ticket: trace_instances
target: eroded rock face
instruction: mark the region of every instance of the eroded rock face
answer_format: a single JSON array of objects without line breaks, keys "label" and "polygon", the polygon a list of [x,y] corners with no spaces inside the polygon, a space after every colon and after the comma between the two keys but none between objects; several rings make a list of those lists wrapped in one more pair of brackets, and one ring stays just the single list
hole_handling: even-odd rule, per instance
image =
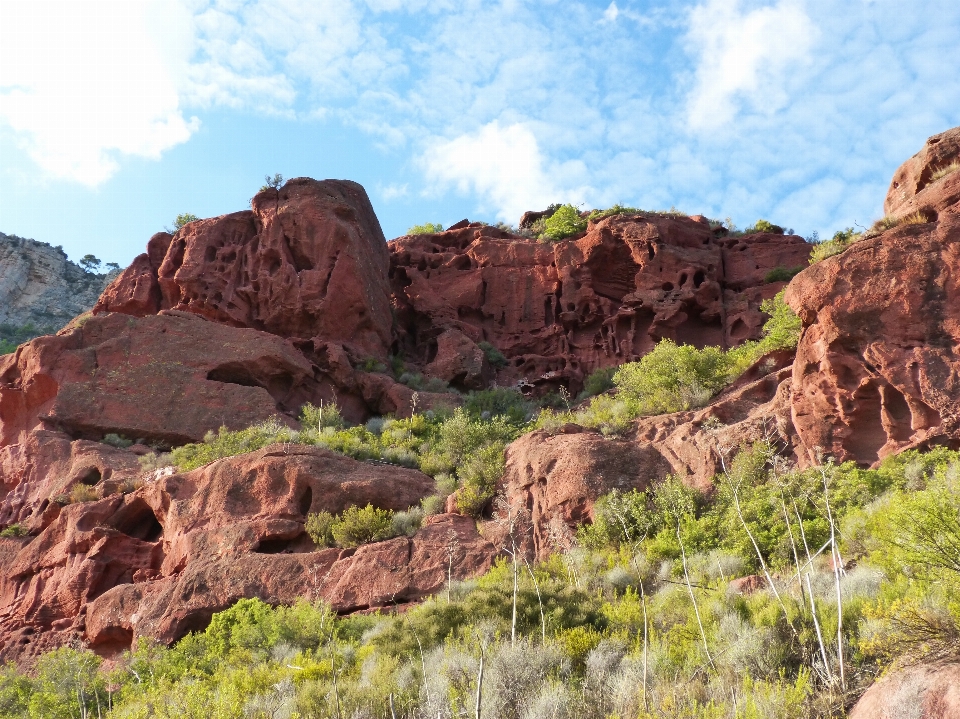
[{"label": "eroded rock face", "polygon": [[813,463],[819,450],[841,461],[853,460],[867,466],[890,454],[909,448],[944,443],[955,445],[960,438],[960,370],[955,349],[960,341],[960,281],[954,268],[960,266],[960,218],[953,209],[941,212],[936,222],[903,225],[857,243],[843,253],[820,262],[798,275],[788,288],[786,299],[804,322],[793,370],[792,417],[802,445],[802,462]]},{"label": "eroded rock face", "polygon": [[[956,173],[934,181],[934,175],[960,159],[960,128],[954,128],[945,132],[930,137],[920,151],[901,165],[894,174],[884,203],[884,215],[899,216],[921,209],[941,209],[954,204],[960,199],[960,194],[957,190],[957,180]],[[953,181],[946,182],[951,176]]]},{"label": "eroded rock face", "polygon": [[584,377],[596,369],[638,359],[664,337],[682,343],[730,347],[758,336],[764,320],[759,308],[761,301],[774,295],[784,284],[765,284],[765,276],[776,267],[792,268],[806,265],[811,247],[799,237],[770,234],[723,237],[724,229],[713,229],[705,219],[646,214],[610,217],[591,224],[584,237],[555,243],[542,243],[510,235],[494,227],[471,224],[436,234],[403,237],[391,242],[391,277],[398,318],[397,350],[421,360],[434,375],[465,387],[462,378],[476,375],[439,358],[446,356],[452,331],[474,343],[489,341],[507,357],[508,365],[495,372],[500,385],[524,381],[544,389],[556,389],[561,385],[578,392]]},{"label": "eroded rock face", "polygon": [[[671,473],[704,492],[711,491],[713,476],[722,470],[721,453],[729,460],[741,447],[763,439],[776,443],[784,453],[791,454],[798,439],[791,423],[789,399],[791,382],[790,353],[779,353],[760,360],[737,385],[722,393],[710,406],[699,410],[639,419],[632,434],[618,440],[572,425],[567,425],[554,435],[541,430],[523,436],[508,447],[506,469],[499,486],[512,512],[523,516],[517,534],[526,550],[542,559],[555,550],[569,548],[576,526],[593,517],[594,504],[599,497],[615,489],[620,491],[645,490]],[[497,546],[505,546],[509,539],[500,521],[487,522],[482,532]]]},{"label": "eroded rock face", "polygon": [[225,324],[253,328],[285,337],[341,342],[373,357],[385,357],[391,341],[390,289],[387,282],[388,254],[381,228],[363,188],[354,182],[295,178],[278,190],[268,189],[254,197],[252,210],[189,223],[171,237],[163,233],[152,237],[147,254],[139,256],[105,293],[93,312],[123,312],[141,316],[168,309],[194,313]]},{"label": "eroded rock face", "polygon": [[65,506],[40,535],[30,540],[0,540],[0,556],[6,557],[6,570],[0,582],[0,657],[28,656],[77,636],[105,655],[114,655],[142,635],[170,643],[190,631],[204,628],[212,614],[245,597],[259,597],[271,603],[323,598],[339,611],[391,606],[423,598],[441,588],[447,580],[448,546],[455,552],[454,578],[473,576],[488,568],[496,550],[478,535],[472,519],[442,514],[429,519],[414,538],[403,537],[351,550],[317,549],[303,530],[307,513],[324,509],[337,513],[352,504],[403,510],[434,490],[433,480],[413,470],[356,461],[320,448],[276,445],[256,452],[222,460],[191,472],[160,477],[128,495],[111,495],[99,501]]},{"label": "eroded rock face", "polygon": [[911,717],[919,717],[923,719],[953,719],[960,716],[960,665],[952,662],[938,665],[920,665],[897,670],[886,676],[867,690],[849,714],[850,719],[897,719]]}]

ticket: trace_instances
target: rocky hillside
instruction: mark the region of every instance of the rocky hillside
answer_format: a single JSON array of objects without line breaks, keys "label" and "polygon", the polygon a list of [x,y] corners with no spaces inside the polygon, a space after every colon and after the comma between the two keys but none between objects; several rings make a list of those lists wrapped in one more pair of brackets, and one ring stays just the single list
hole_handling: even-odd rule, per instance
[{"label": "rocky hillside", "polygon": [[40,331],[51,333],[59,329],[72,319],[93,307],[103,290],[115,278],[115,273],[101,275],[88,272],[69,260],[61,248],[32,240],[0,233],[0,325],[19,327],[31,325]]},{"label": "rocky hillside", "polygon": [[[25,660],[55,646],[83,641],[101,656],[115,658],[145,636],[168,644],[207,626],[213,614],[252,596],[274,604],[322,598],[340,614],[411,603],[485,570],[517,541],[501,516],[529,516],[532,530],[516,546],[530,558],[545,559],[594,516],[596,501],[611,490],[648,489],[670,475],[710,496],[712,479],[740,449],[764,441],[794,468],[811,468],[827,456],[865,469],[906,450],[960,446],[958,361],[960,280],[960,173],[935,171],[960,159],[960,130],[935,137],[896,174],[887,201],[888,217],[855,242],[807,268],[812,247],[799,237],[770,233],[732,234],[703,217],[634,212],[596,218],[581,234],[559,242],[540,242],[465,220],[445,232],[385,240],[365,191],[353,182],[299,178],[256,195],[249,211],[189,223],[173,235],[162,233],[97,299],[93,315],[0,358],[0,525],[8,530],[0,542],[0,657]],[[708,402],[687,401],[682,410],[614,422],[568,407],[494,456],[499,515],[484,497],[472,518],[461,515],[474,455],[451,455],[438,466],[429,424],[470,399],[459,392],[499,386],[515,388],[529,400],[571,402],[594,371],[645,358],[664,340],[727,351],[760,337],[770,300],[782,290],[802,323],[796,349],[768,352]],[[451,475],[462,480],[457,491],[410,533],[352,549],[319,547],[306,525],[310,516],[367,504],[397,512],[432,496]],[[160,461],[158,453],[206,439],[206,448],[233,442],[232,448],[186,467]],[[386,416],[412,417],[391,447],[373,452]],[[299,410],[334,405],[353,426],[309,420]],[[259,443],[240,431],[257,424],[280,443]],[[617,396],[595,405],[616,413]]]}]

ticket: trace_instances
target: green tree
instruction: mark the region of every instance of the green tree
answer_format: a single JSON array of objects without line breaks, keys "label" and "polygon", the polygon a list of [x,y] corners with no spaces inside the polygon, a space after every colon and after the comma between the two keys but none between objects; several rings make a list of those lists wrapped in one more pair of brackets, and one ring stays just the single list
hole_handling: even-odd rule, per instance
[{"label": "green tree", "polygon": [[583,232],[587,226],[587,219],[581,217],[578,208],[570,204],[560,206],[551,216],[544,221],[544,236],[548,239],[557,241]]},{"label": "green tree", "polygon": [[272,178],[268,175],[264,175],[265,183],[260,189],[260,192],[270,189],[278,189],[282,186],[284,179],[282,175],[277,172]]},{"label": "green tree", "polygon": [[420,225],[414,225],[407,230],[407,235],[433,234],[438,233],[443,231],[443,225],[439,223],[425,223]]},{"label": "green tree", "polygon": [[174,224],[176,230],[179,230],[187,224],[196,221],[200,219],[199,217],[193,214],[189,213],[183,213],[178,215],[175,219]]},{"label": "green tree", "polygon": [[85,254],[79,261],[80,264],[86,272],[93,273],[101,264],[101,260],[100,260],[92,254]]}]

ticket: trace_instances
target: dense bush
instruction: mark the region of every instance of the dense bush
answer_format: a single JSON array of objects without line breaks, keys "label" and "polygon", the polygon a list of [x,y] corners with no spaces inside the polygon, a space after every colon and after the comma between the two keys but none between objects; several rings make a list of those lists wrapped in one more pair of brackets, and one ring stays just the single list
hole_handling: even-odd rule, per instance
[{"label": "dense bush", "polygon": [[778,266],[766,273],[764,280],[766,284],[785,281],[789,281],[801,271],[805,268],[801,267],[787,268],[783,266]]},{"label": "dense bush", "polygon": [[579,234],[587,229],[587,220],[581,217],[579,209],[570,204],[560,205],[552,215],[544,220],[544,228],[543,237],[548,240],[557,241]]},{"label": "dense bush", "polygon": [[835,232],[831,240],[826,241],[815,244],[810,256],[809,263],[814,264],[828,257],[841,253],[848,247],[862,238],[862,233],[856,233],[852,227],[845,228],[847,229]]},{"label": "dense bush", "polygon": [[762,233],[784,234],[785,231],[783,227],[774,224],[764,219],[759,219],[754,225],[745,229],[743,234]]},{"label": "dense bush", "polygon": [[425,223],[421,225],[414,225],[407,230],[407,235],[432,234],[438,233],[444,230],[442,224],[438,223]]},{"label": "dense bush", "polygon": [[598,395],[603,393],[614,387],[613,378],[617,370],[615,366],[614,367],[599,368],[591,373],[584,381],[584,387],[579,397],[581,399]]},{"label": "dense bush", "polygon": [[505,367],[508,361],[501,351],[489,342],[485,341],[481,341],[478,345],[481,350],[483,351],[488,362],[495,367]]}]

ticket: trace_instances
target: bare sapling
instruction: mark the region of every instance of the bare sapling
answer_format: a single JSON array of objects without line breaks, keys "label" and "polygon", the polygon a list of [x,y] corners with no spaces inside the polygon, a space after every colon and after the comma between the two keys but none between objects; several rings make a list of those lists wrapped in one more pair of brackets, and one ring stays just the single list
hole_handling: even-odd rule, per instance
[{"label": "bare sapling", "polygon": [[836,539],[836,527],[829,501],[828,474],[827,470],[821,461],[820,470],[823,482],[824,499],[830,531],[831,557],[835,582],[837,605],[837,648],[839,668],[839,674],[841,690],[846,692],[843,640],[842,601],[841,582],[842,562]]}]

